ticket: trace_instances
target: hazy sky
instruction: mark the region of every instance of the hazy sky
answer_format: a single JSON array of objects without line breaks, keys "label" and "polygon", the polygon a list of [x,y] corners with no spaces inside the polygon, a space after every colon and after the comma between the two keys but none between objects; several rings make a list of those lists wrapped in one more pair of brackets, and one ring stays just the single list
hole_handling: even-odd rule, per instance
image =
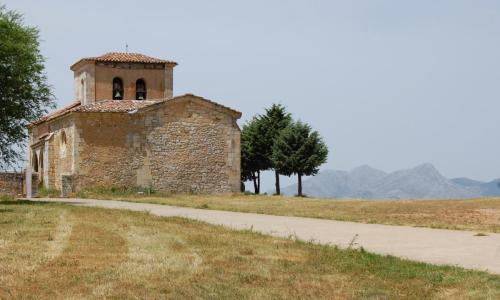
[{"label": "hazy sky", "polygon": [[412,167],[423,162],[431,162],[447,177],[465,176],[485,180],[500,177],[500,1],[421,0],[415,1],[148,1],[16,1],[3,1],[9,9],[23,11],[27,23],[39,26],[43,40],[42,51],[47,58],[47,72],[60,106],[71,102],[73,97],[73,75],[68,67],[82,57],[95,56],[111,51],[124,51],[127,42],[130,51],[173,60],[179,63],[174,72],[174,95],[192,92],[244,112],[240,125],[275,101],[284,104],[295,117],[307,122],[322,134],[330,149],[329,161],[323,168],[349,169],[365,163],[386,171]]}]

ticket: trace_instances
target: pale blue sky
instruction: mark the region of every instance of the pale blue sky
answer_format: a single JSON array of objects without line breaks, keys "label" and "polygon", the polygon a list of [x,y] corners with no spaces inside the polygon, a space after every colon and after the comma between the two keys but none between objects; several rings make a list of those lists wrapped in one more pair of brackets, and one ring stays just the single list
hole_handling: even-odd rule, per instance
[{"label": "pale blue sky", "polygon": [[324,136],[331,153],[325,168],[347,169],[366,164],[388,171],[411,167],[423,162],[432,162],[446,177],[467,176],[485,181],[500,176],[500,1],[421,0],[417,1],[151,1],[16,1],[3,1],[9,8],[24,12],[27,23],[39,26],[43,40],[42,51],[47,58],[47,72],[60,106],[69,103],[73,96],[72,73],[68,67],[82,57],[99,55],[111,51],[123,51],[128,42],[130,51],[173,60],[179,63],[174,74],[174,95],[191,92],[243,111],[242,123],[274,102],[281,102],[298,118],[309,123]]}]

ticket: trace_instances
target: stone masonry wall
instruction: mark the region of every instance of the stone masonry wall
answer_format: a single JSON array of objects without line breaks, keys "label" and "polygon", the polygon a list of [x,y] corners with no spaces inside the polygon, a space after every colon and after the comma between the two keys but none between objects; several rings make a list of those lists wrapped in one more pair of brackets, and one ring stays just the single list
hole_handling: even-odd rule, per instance
[{"label": "stone masonry wall", "polygon": [[240,132],[233,117],[202,102],[194,100],[170,104],[146,117],[147,141],[150,146],[151,173],[154,187],[159,190],[173,192],[186,192],[217,193],[238,192],[240,184],[239,139]]},{"label": "stone masonry wall", "polygon": [[[61,190],[61,176],[73,174],[74,168],[74,126],[72,116],[67,116],[42,125],[48,128],[49,135],[42,137],[42,140],[36,148],[38,159],[41,155],[44,161],[43,166],[39,163],[39,174],[44,186],[51,189]],[[36,134],[39,130],[38,125],[30,129],[29,134],[30,145],[34,143],[36,138]],[[32,167],[35,163],[32,161],[34,157],[33,152],[35,149],[29,148],[28,162]]]},{"label": "stone masonry wall", "polygon": [[132,187],[137,186],[136,174],[141,165],[145,150],[140,140],[143,129],[141,118],[135,115],[116,113],[85,113],[77,115],[75,126],[77,132],[75,144],[77,148],[74,183],[75,189],[80,190],[86,188],[100,186],[109,186]]},{"label": "stone masonry wall", "polygon": [[155,190],[163,192],[186,192],[217,193],[238,192],[240,187],[240,132],[234,116],[213,105],[194,98],[189,100],[167,102],[161,107],[147,112],[134,114],[114,113],[93,113],[79,114],[75,122],[77,151],[76,156],[75,175],[72,180],[76,190],[94,186],[134,186],[151,187]]},{"label": "stone masonry wall", "polygon": [[79,69],[74,74],[74,99],[79,100],[83,105],[88,104],[94,103],[95,101],[96,88],[95,83],[95,64],[85,64]]},{"label": "stone masonry wall", "polygon": [[50,139],[45,142],[49,144],[48,151],[48,170],[49,174],[48,179],[49,180],[48,184],[49,188],[60,190],[62,189],[62,175],[69,175],[73,173],[74,154],[73,151],[74,127],[72,118],[64,118],[50,124],[52,135]]},{"label": "stone masonry wall", "polygon": [[[0,195],[5,195],[5,194],[9,195],[18,196],[25,195],[25,176],[24,172],[20,173],[8,172],[0,172]],[[32,190],[32,194],[36,196],[37,190],[36,185],[37,184],[33,184]],[[38,180],[37,174],[33,174],[32,181],[34,183]]]},{"label": "stone masonry wall", "polygon": [[15,195],[22,194],[23,188],[24,173],[19,173],[3,172],[5,173],[0,173],[0,195],[3,194]]}]

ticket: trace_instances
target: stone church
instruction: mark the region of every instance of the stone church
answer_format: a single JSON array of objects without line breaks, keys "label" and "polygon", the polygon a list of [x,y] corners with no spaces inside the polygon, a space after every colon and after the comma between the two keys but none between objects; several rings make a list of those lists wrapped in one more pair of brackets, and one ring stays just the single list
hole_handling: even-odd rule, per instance
[{"label": "stone church", "polygon": [[119,53],[113,52],[96,57],[82,58],[70,67],[74,74],[75,103],[49,114],[29,125],[29,163],[33,172],[38,174],[38,184],[46,188],[60,190],[64,196],[89,187],[141,187],[163,192],[227,193],[240,191],[240,131],[237,122],[242,113],[202,97],[189,94],[173,97],[173,70],[177,63],[136,53]]}]

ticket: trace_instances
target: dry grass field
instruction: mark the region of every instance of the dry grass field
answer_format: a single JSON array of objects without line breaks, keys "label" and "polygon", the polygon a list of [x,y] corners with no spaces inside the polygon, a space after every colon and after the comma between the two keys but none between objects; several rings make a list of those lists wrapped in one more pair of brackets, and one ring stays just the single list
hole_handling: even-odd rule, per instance
[{"label": "dry grass field", "polygon": [[376,255],[357,250],[341,250],[331,247],[265,236],[247,231],[234,231],[184,219],[155,217],[144,213],[18,201],[2,201],[0,207],[0,298],[22,298],[45,299],[68,298],[106,298],[237,299],[334,298],[357,299],[498,299],[500,295],[500,276],[452,267],[436,266]]},{"label": "dry grass field", "polygon": [[88,198],[122,200],[138,202],[144,202],[201,208],[290,216],[296,216],[359,222],[366,223],[376,223],[394,225],[401,225],[486,232],[500,232],[500,198],[492,198],[457,200],[412,200],[377,201],[320,199],[238,194],[230,195],[160,195],[145,196],[121,190],[110,190],[98,189],[80,193],[79,196]]}]

